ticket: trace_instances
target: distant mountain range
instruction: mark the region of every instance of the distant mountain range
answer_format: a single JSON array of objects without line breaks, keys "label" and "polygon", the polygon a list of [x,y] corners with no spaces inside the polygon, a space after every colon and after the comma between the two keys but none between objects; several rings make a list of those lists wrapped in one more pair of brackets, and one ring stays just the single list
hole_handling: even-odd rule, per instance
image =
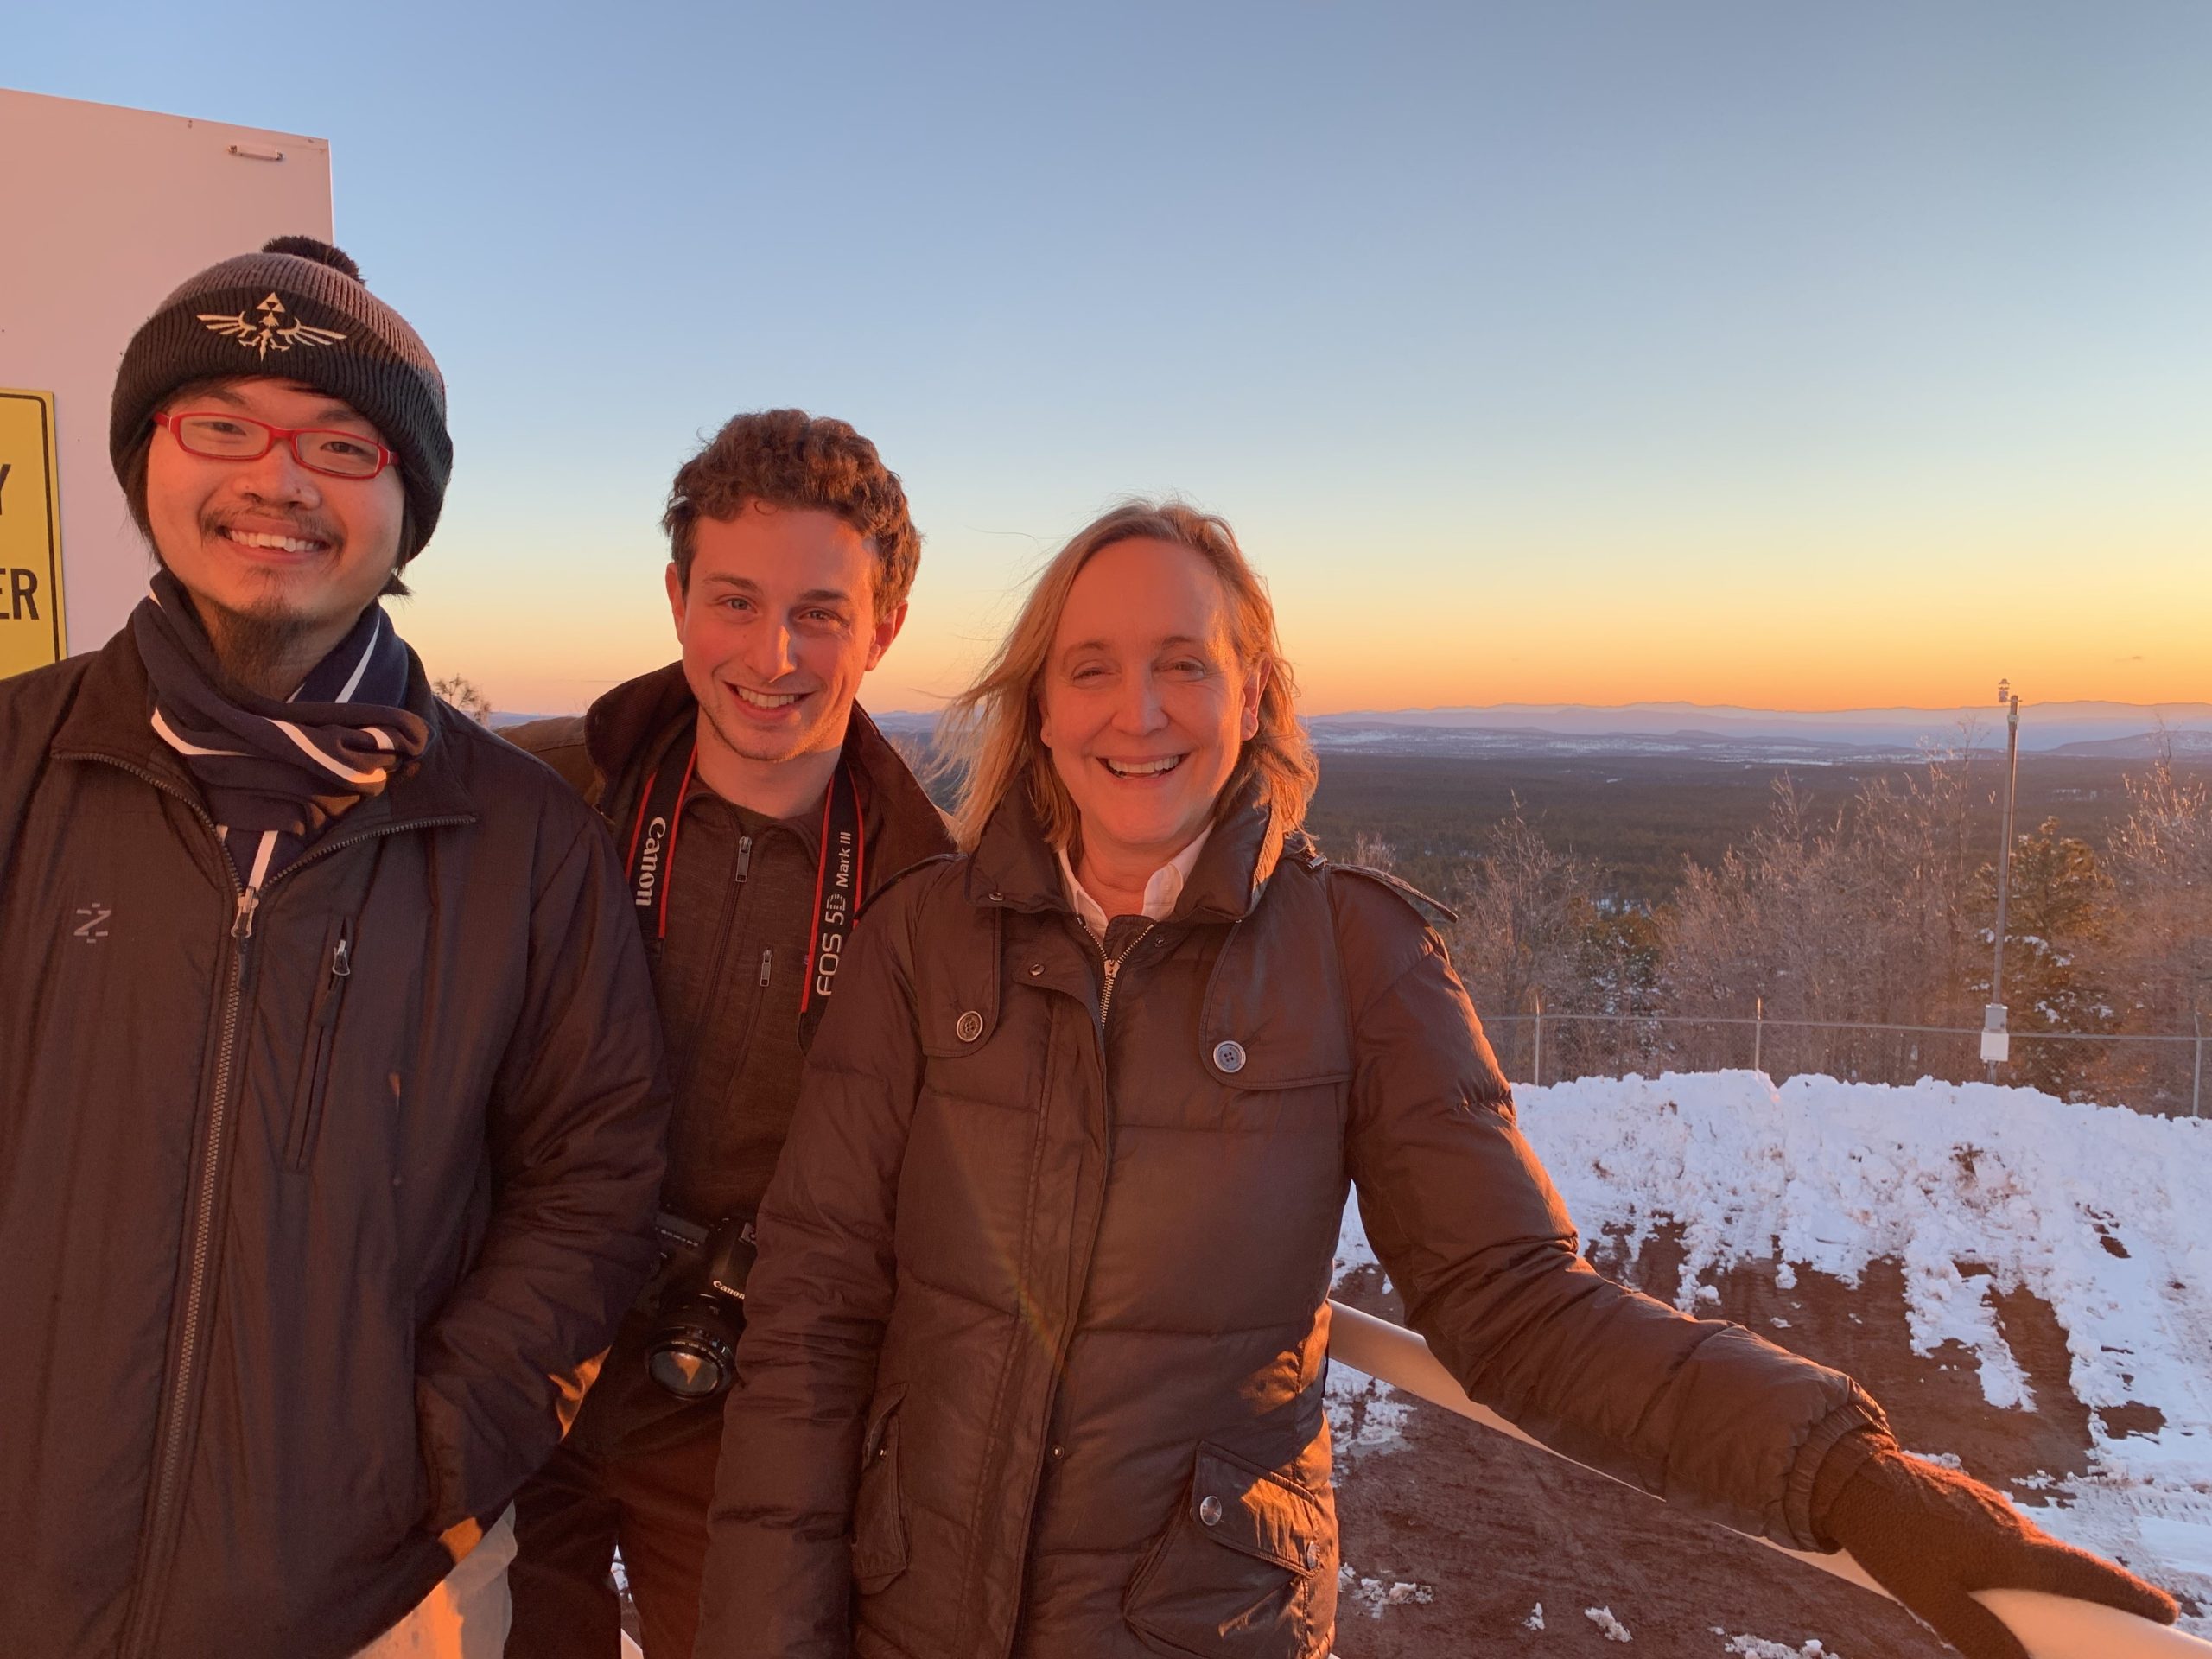
[{"label": "distant mountain range", "polygon": [[2127,737],[2077,741],[2059,747],[2054,753],[2125,760],[2148,760],[2167,753],[2177,760],[2212,760],[2212,732],[2196,728],[2172,729]]},{"label": "distant mountain range", "polygon": [[[1512,704],[1325,715],[1307,721],[1318,747],[1383,753],[1577,755],[1638,754],[1690,759],[1782,760],[1826,765],[1889,759],[1961,747],[1970,730],[1977,747],[2002,746],[2005,715],[1999,708],[1885,709],[1808,713],[1670,702],[1645,702],[1616,706]],[[2019,740],[2024,752],[2096,754],[2115,759],[2150,758],[2164,740],[2177,755],[2212,759],[2212,703],[2144,705],[2083,702],[2023,705]]]},{"label": "distant mountain range", "polygon": [[[1675,702],[1641,702],[1611,707],[1565,704],[1507,704],[1320,715],[1306,721],[1316,746],[1325,751],[1478,756],[1540,755],[1555,757],[1619,755],[1824,765],[1890,760],[1961,746],[1970,728],[1977,747],[2002,747],[2005,711],[1994,706],[1942,709],[1895,708],[1808,713]],[[2212,702],[2142,705],[2101,702],[2024,704],[2019,731],[2022,751],[2117,760],[2148,760],[2166,747],[2177,758],[2212,762]],[[926,736],[936,721],[933,714],[889,710],[876,717],[887,733]],[[501,713],[492,716],[496,728],[534,716]]]},{"label": "distant mountain range", "polygon": [[[1529,730],[1566,735],[1599,735],[1654,732],[1725,737],[1796,738],[1813,742],[1916,747],[1922,741],[1955,741],[1964,726],[2001,732],[2005,712],[1998,705],[1942,708],[1889,708],[1818,712],[1782,711],[1680,702],[1638,702],[1616,706],[1517,703],[1332,715],[1315,717],[1314,726],[1340,728],[1353,724]],[[2023,703],[2021,730],[2023,747],[2054,748],[2068,742],[2136,735],[2165,727],[2212,731],[2212,702],[2141,705],[2104,702]]]}]

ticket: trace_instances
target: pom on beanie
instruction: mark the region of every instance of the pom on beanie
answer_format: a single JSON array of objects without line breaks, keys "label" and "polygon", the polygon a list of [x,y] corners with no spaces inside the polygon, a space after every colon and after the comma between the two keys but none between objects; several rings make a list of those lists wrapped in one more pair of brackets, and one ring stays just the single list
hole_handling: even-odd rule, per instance
[{"label": "pom on beanie", "polygon": [[318,262],[338,270],[357,283],[365,283],[358,264],[348,255],[334,245],[306,235],[284,235],[272,238],[263,245],[262,252],[291,254]]}]

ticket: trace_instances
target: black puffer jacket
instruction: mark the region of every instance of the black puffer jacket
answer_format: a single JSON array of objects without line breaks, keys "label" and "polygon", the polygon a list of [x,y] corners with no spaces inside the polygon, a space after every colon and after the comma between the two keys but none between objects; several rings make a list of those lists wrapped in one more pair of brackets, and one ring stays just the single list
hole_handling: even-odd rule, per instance
[{"label": "black puffer jacket", "polygon": [[1117,918],[1101,951],[1070,912],[1057,862],[1016,792],[971,856],[929,865],[889,890],[863,919],[765,1209],[715,1503],[701,1658],[1130,1659],[1147,1654],[1319,1659],[1331,1646],[1338,1561],[1323,1396],[1332,1257],[1349,1183],[1412,1321],[1472,1395],[1567,1453],[1734,1525],[1810,1548],[1813,1475],[1838,1439],[1880,1418],[1851,1382],[1724,1324],[1697,1321],[1600,1278],[1582,1261],[1565,1210],[1515,1126],[1510,1093],[1438,938],[1408,900],[1376,878],[1332,868],[1250,806],[1217,824],[1169,919]]},{"label": "black puffer jacket", "polygon": [[146,675],[126,630],[101,652],[0,685],[0,1649],[40,1659],[347,1655],[406,1612],[453,1565],[442,1533],[493,1517],[554,1446],[653,1255],[646,1230],[661,1171],[666,1097],[645,965],[604,827],[550,772],[436,702],[415,663],[408,700],[433,733],[419,767],[338,821],[268,888],[241,938],[236,878],[186,772],[149,728]]},{"label": "black puffer jacket", "polygon": [[[699,1223],[756,1211],[785,1137],[804,1065],[799,971],[815,912],[820,815],[810,810],[805,825],[779,824],[742,842],[727,804],[706,799],[683,815],[681,849],[663,869],[673,921],[654,972],[672,1086],[664,1206]],[[583,715],[529,722],[501,734],[551,766],[601,814],[621,848],[635,824],[652,767],[696,726],[698,708],[678,662],[608,690]],[[650,1289],[622,1327],[575,1429],[575,1445],[587,1451],[642,1452],[704,1434],[710,1456],[721,1402],[683,1402],[651,1379],[645,1355],[659,1304]],[[842,752],[856,777],[861,809],[863,895],[875,892],[905,868],[950,848],[942,817],[891,744],[855,704]],[[770,960],[783,968],[767,984]]]}]

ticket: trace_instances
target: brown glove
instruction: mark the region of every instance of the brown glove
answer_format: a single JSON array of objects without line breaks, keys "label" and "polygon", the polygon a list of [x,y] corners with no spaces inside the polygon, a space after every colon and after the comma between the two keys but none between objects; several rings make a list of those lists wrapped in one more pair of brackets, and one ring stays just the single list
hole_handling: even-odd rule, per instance
[{"label": "brown glove", "polygon": [[2169,1625],[2178,1612],[2173,1598],[2111,1562],[2064,1543],[2037,1529],[1999,1492],[1957,1472],[1902,1452],[1890,1437],[1868,1432],[1849,1437],[1825,1459],[1815,1481],[1812,1512],[1816,1529],[1856,1559],[1887,1591],[1968,1659],[2029,1659],[2026,1649],[1969,1592],[1999,1587],[2031,1590],[2104,1604]]}]

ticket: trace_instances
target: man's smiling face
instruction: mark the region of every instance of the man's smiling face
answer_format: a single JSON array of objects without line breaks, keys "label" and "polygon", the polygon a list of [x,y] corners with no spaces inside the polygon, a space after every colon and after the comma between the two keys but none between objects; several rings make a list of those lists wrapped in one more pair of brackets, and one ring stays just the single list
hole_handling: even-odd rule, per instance
[{"label": "man's smiling face", "polygon": [[[904,621],[905,605],[881,620],[874,611],[877,556],[870,541],[836,514],[817,509],[777,507],[750,500],[732,518],[696,521],[688,585],[671,566],[666,583],[687,677],[707,723],[701,738],[741,764],[771,765],[841,746],[861,677],[880,658]],[[713,782],[712,756],[702,752],[702,769]]]},{"label": "man's smiling face", "polygon": [[[220,652],[228,622],[240,622],[247,631],[336,641],[384,587],[397,565],[404,516],[404,493],[396,465],[367,480],[335,477],[308,470],[281,438],[257,461],[238,461],[196,455],[182,448],[169,430],[156,429],[147,455],[146,518],[157,553],[192,596]],[[370,443],[384,442],[377,429],[347,405],[301,382],[252,378],[194,391],[167,401],[164,413],[235,414],[284,428],[321,428],[356,433]]]}]

